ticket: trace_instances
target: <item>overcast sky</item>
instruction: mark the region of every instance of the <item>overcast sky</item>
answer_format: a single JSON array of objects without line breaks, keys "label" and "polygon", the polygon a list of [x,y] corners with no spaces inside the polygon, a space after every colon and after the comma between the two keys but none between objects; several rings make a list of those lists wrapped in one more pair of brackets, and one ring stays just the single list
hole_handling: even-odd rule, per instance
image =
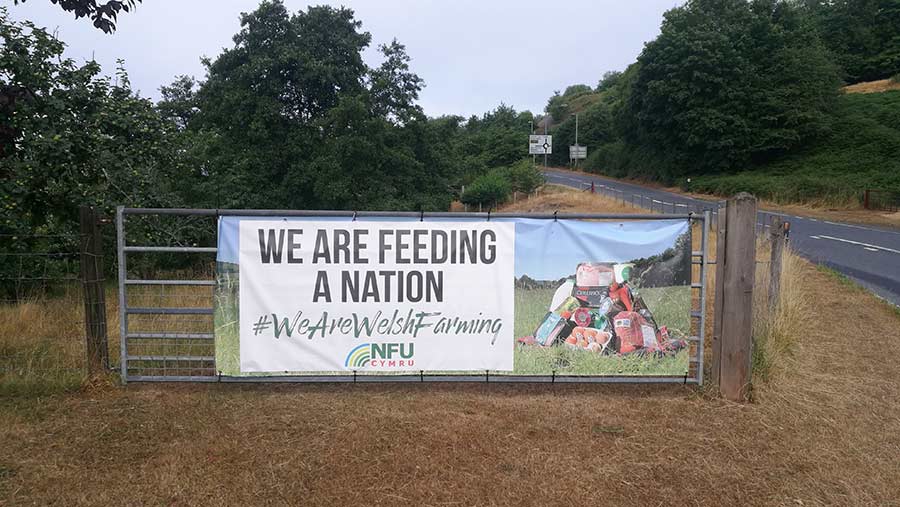
[{"label": "overcast sky", "polygon": [[[419,101],[430,117],[444,114],[479,115],[503,102],[520,110],[542,111],[550,94],[571,84],[582,83],[594,86],[605,71],[622,70],[638,56],[645,42],[657,36],[663,11],[683,2],[679,0],[565,0],[556,2],[523,0],[354,0],[309,2],[285,0],[289,11],[304,9],[309,3],[351,7],[372,37],[372,47],[363,55],[371,67],[381,62],[374,48],[395,38],[408,47],[412,70],[426,81]],[[93,28],[89,20],[77,19],[46,0],[28,0],[25,4],[13,5],[11,0],[1,0],[14,19],[28,19],[53,31],[68,45],[68,56],[80,62],[95,57],[108,75],[113,73],[117,57],[124,59],[134,88],[155,100],[159,98],[158,88],[182,73],[203,79],[205,72],[199,57],[218,55],[224,47],[232,47],[232,37],[239,29],[239,13],[253,10],[260,3],[255,0],[145,0],[134,12],[120,15],[117,33],[108,36]]]}]

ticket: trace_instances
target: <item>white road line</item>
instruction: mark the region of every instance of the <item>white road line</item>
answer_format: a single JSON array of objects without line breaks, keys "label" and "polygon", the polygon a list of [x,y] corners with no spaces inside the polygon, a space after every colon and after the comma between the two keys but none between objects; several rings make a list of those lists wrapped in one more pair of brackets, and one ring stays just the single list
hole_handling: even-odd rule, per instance
[{"label": "white road line", "polygon": [[879,251],[878,249],[869,247],[864,247],[865,250],[876,252]]},{"label": "white road line", "polygon": [[896,234],[894,235],[900,234],[900,231],[894,231],[882,229],[861,226],[852,224],[832,222],[830,221],[825,221],[823,222],[832,225],[845,227],[863,230],[875,232],[879,233]]},{"label": "white road line", "polygon": [[894,253],[900,254],[900,250],[889,248],[871,244],[865,243],[839,238],[829,236],[821,235],[820,238],[823,239],[827,239],[861,246]]}]

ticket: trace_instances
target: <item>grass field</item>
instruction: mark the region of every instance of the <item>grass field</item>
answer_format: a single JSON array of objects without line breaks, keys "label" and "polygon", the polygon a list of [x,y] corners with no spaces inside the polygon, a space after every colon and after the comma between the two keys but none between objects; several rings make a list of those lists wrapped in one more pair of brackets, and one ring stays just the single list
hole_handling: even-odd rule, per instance
[{"label": "grass field", "polygon": [[[570,350],[564,347],[541,348],[516,346],[514,350],[514,374],[529,375],[569,374],[578,375],[683,375],[687,371],[689,356],[688,350],[667,358],[603,356],[588,352]],[[237,320],[236,291],[228,295],[227,289],[220,289],[217,296],[215,327],[218,336],[216,344],[216,369],[226,375],[241,375],[239,361],[239,344]],[[664,288],[643,289],[639,291],[660,325],[668,325],[674,336],[688,335],[690,328],[690,287],[668,287]],[[515,292],[515,337],[530,336],[546,314],[548,305],[553,295],[554,289],[541,289],[529,290],[517,288]],[[344,374],[347,372],[317,372],[321,374]],[[447,373],[466,373],[462,372],[442,372]],[[265,374],[252,374],[259,377]]]},{"label": "grass field", "polygon": [[[561,374],[584,375],[684,375],[688,369],[689,352],[685,350],[672,357],[659,358],[630,356],[602,356],[591,352],[571,350],[565,347],[554,347],[546,348],[517,346],[514,356],[515,374]],[[690,287],[666,287],[639,290],[660,326],[669,326],[675,336],[688,335],[690,330]],[[555,289],[525,289],[517,288],[515,292],[515,337],[530,336],[546,315]]]},{"label": "grass field", "polygon": [[[81,380],[57,390],[49,367],[79,368],[84,356],[79,340],[80,302],[76,295],[0,307],[0,333],[4,354],[36,358],[0,373],[0,387],[27,377],[29,387],[0,394],[0,505],[368,505],[387,506],[510,505],[687,505],[900,506],[900,364],[885,346],[900,328],[900,314],[867,292],[788,253],[782,302],[774,314],[766,312],[764,291],[756,290],[754,338],[758,350],[752,404],[729,403],[710,390],[681,386],[439,384],[417,385],[329,385],[119,384],[113,379]],[[599,196],[544,196],[519,206],[589,211],[616,210]],[[137,300],[207,302],[210,294],[170,294],[135,294]],[[116,321],[110,321],[111,343],[117,340]],[[107,298],[111,320],[115,315],[115,298]],[[758,287],[766,283],[758,269]]]}]

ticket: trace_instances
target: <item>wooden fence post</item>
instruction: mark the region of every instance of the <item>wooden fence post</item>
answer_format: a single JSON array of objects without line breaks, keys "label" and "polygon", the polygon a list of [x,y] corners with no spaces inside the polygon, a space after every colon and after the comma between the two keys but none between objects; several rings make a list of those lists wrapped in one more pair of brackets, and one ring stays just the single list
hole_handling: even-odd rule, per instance
[{"label": "wooden fence post", "polygon": [[716,327],[721,333],[718,337],[718,349],[714,348],[714,364],[717,368],[718,384],[721,394],[732,401],[744,401],[749,393],[751,373],[752,339],[752,311],[755,270],[757,203],[753,195],[741,193],[728,200],[726,219],[726,233],[724,239],[724,256],[717,258],[717,286],[721,282],[721,307],[716,309]]},{"label": "wooden fence post", "polygon": [[95,209],[89,206],[81,206],[79,211],[81,243],[80,256],[80,272],[84,293],[84,311],[86,338],[87,364],[89,374],[96,374],[104,371],[108,368],[107,327],[104,288],[104,274],[102,266],[102,241],[98,225],[99,217]]},{"label": "wooden fence post", "polygon": [[770,310],[774,310],[777,305],[779,300],[783,253],[785,245],[785,224],[780,217],[772,216],[770,226],[771,250],[768,301]]}]

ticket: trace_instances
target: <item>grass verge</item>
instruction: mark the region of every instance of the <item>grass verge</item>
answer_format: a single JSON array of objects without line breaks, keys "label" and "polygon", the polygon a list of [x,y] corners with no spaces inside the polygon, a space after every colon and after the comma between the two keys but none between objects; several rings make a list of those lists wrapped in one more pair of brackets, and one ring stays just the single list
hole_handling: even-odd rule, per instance
[{"label": "grass verge", "polygon": [[[420,505],[743,505],[898,505],[897,472],[900,468],[900,362],[885,353],[885,339],[896,335],[900,318],[874,297],[801,260],[785,272],[782,287],[803,296],[804,306],[787,313],[771,348],[782,338],[790,339],[789,352],[769,355],[768,378],[754,387],[755,404],[733,404],[683,386],[545,385],[157,385],[104,386],[49,398],[0,398],[0,505],[193,505],[197,504]],[[600,200],[583,202],[593,211],[604,209]]]}]

